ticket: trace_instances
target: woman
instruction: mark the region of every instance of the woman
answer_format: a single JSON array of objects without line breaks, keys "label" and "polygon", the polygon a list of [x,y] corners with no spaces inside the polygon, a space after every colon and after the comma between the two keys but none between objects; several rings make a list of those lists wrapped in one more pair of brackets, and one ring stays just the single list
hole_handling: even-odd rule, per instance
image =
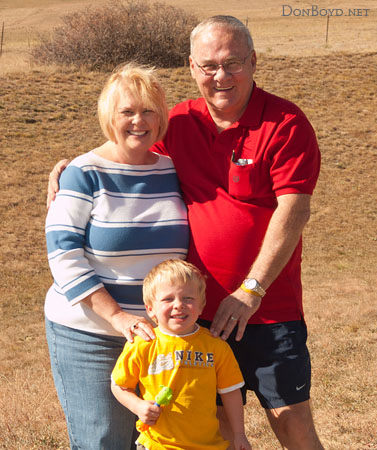
[{"label": "woman", "polygon": [[153,70],[127,63],[110,76],[99,98],[98,112],[101,128],[108,140],[103,145],[73,160],[61,177],[59,194],[51,205],[46,220],[46,233],[48,257],[54,283],[47,293],[45,307],[47,338],[55,384],[65,415],[72,449],[99,450],[127,450],[133,447],[134,416],[114,399],[110,390],[110,374],[126,340],[132,341],[135,334],[146,340],[154,338],[153,326],[147,319],[142,299],[142,280],[151,268],[163,260],[174,257],[185,258],[188,244],[188,227],[185,207],[180,194],[176,174],[170,158],[154,154],[148,149],[165,135],[168,121],[168,111],[163,90],[156,79]]}]

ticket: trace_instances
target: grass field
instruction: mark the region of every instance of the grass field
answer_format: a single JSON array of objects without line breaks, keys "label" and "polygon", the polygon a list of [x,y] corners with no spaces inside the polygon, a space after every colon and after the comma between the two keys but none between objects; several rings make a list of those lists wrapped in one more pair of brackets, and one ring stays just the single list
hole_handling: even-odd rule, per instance
[{"label": "grass field", "polygon": [[[276,2],[267,0],[265,10],[255,1],[228,2],[212,0],[201,7],[202,2],[181,0],[180,6],[188,6],[202,16],[216,13],[230,13],[250,19],[259,56],[256,80],[259,86],[295,102],[306,112],[317,133],[322,153],[322,170],[313,201],[312,217],[304,236],[303,273],[305,311],[309,329],[309,346],[312,354],[313,374],[312,400],[317,429],[327,450],[377,450],[375,425],[377,421],[376,362],[377,313],[375,293],[377,254],[375,174],[377,170],[377,139],[375,126],[377,65],[376,46],[372,31],[376,24],[376,10],[369,17],[338,18],[330,17],[331,45],[324,45],[324,24],[313,17],[299,18],[282,18],[276,10]],[[44,239],[45,195],[48,173],[55,162],[62,157],[73,157],[103,142],[96,116],[96,101],[106,74],[41,69],[24,62],[31,36],[37,29],[51,29],[68,9],[82,7],[86,1],[0,0],[0,12],[8,30],[0,63],[0,127],[1,183],[0,212],[2,227],[0,262],[1,329],[0,334],[0,449],[17,450],[68,450],[64,421],[51,379],[43,326],[43,298],[51,280],[46,260]],[[279,448],[255,399],[251,394],[246,413],[247,429],[255,450],[273,450]],[[160,71],[170,105],[198,94],[186,68]],[[335,0],[331,8],[372,8],[373,2],[350,3]],[[308,7],[294,0],[295,8]],[[342,37],[335,41],[336,29]]]},{"label": "grass field", "polygon": [[[201,0],[164,0],[164,2],[194,12],[200,19],[215,14],[232,14],[246,22],[252,31],[255,45],[259,53],[266,53],[270,55],[301,56],[326,55],[330,56],[333,52],[364,53],[376,50],[377,5],[374,0],[333,0],[329,3],[323,0],[311,3],[297,0],[288,0],[280,2],[273,0],[266,0],[262,2],[255,0],[212,0],[205,2]],[[4,37],[3,52],[0,62],[0,73],[7,73],[22,70],[33,70],[34,66],[29,59],[30,48],[36,43],[39,32],[49,32],[55,27],[61,25],[61,16],[86,7],[106,4],[108,0],[0,0],[0,20],[4,25]],[[327,28],[327,19],[323,14],[325,9],[332,11]],[[310,16],[297,16],[302,9],[310,10]]]}]

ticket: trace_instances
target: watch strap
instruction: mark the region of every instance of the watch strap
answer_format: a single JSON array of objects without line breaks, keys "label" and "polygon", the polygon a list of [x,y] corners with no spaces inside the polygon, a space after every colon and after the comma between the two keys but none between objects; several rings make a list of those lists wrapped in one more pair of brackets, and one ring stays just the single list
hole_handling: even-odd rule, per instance
[{"label": "watch strap", "polygon": [[[241,289],[248,293],[258,296],[262,298],[263,298],[266,293],[266,292],[260,284],[256,279],[252,279],[246,278],[248,279],[245,279],[241,286]],[[249,282],[252,282],[252,288],[251,288],[246,285],[250,283]]]},{"label": "watch strap", "polygon": [[262,298],[263,296],[259,293],[253,290],[247,288],[244,284],[243,282],[240,286],[242,290],[246,292]]}]

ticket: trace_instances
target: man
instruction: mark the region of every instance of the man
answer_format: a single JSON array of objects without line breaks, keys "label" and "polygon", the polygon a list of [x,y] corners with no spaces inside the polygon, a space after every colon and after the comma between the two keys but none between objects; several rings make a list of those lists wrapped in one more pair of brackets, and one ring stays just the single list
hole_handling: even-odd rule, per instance
[{"label": "man", "polygon": [[[310,216],[310,199],[318,177],[320,158],[314,131],[304,115],[295,105],[265,92],[257,87],[253,79],[256,68],[256,56],[249,30],[232,16],[215,16],[200,23],[191,34],[190,69],[202,95],[200,99],[183,102],[171,110],[168,132],[163,141],[155,146],[154,150],[172,156],[188,209],[191,237],[188,259],[208,275],[207,302],[202,318],[213,334],[229,341],[239,362],[248,389],[254,390],[282,447],[291,450],[314,450],[323,449],[315,430],[309,403],[310,377],[310,359],[306,344],[306,328],[303,316],[300,270],[302,231]],[[219,417],[224,437],[229,439],[230,430],[223,408],[219,406]],[[53,174],[61,170],[58,165]]]}]

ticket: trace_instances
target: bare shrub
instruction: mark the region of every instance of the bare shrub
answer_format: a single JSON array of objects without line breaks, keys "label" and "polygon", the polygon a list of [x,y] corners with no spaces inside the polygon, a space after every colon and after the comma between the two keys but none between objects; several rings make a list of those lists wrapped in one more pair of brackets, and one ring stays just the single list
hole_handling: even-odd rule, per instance
[{"label": "bare shrub", "polygon": [[62,18],[63,25],[54,29],[52,35],[39,36],[40,42],[32,50],[32,57],[34,62],[46,64],[72,65],[76,67],[83,67],[93,70],[107,69],[124,61],[135,60],[141,63],[154,65],[158,67],[179,67],[187,64],[189,53],[189,33],[198,22],[197,17],[179,8],[157,2],[149,3],[145,0],[128,0],[124,2],[115,0],[102,7],[91,7],[82,11],[67,15]]}]

